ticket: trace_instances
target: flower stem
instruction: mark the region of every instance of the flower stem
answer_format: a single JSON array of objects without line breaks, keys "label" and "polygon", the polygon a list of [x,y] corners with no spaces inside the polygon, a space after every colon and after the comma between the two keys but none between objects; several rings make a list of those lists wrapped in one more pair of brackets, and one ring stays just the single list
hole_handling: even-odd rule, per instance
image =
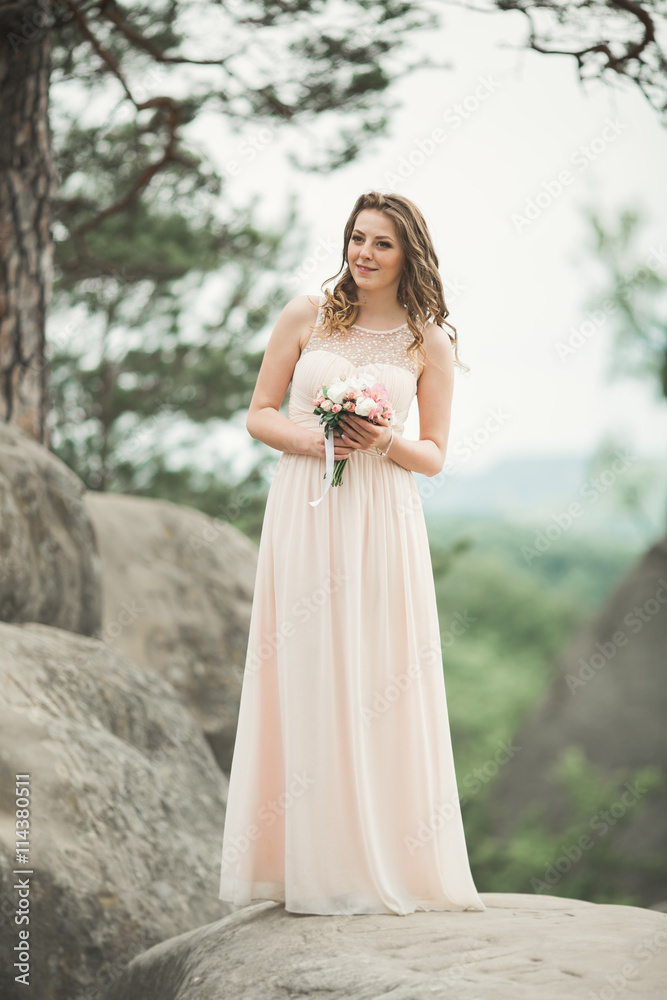
[{"label": "flower stem", "polygon": [[331,483],[331,487],[342,485],[343,479],[343,472],[348,459],[339,459],[334,464],[334,470]]}]

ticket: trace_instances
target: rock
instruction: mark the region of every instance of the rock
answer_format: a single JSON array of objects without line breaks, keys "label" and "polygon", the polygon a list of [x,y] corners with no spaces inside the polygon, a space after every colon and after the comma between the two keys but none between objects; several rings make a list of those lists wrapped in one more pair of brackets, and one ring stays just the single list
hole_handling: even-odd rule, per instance
[{"label": "rock", "polygon": [[667,977],[667,915],[635,907],[594,904],[575,899],[500,893],[481,893],[486,912],[421,912],[402,917],[390,915],[325,916],[288,913],[279,902],[252,904],[223,919],[161,943],[133,959],[104,1000],[233,1000],[258,997],[269,1000],[301,996],[326,996],[328,1000],[385,1000],[417,1000],[424,997],[463,1000],[614,1000],[619,996],[635,996],[647,1000],[664,1000]]},{"label": "rock", "polygon": [[103,626],[100,638],[135,661],[156,671],[175,687],[209,740],[221,768],[229,773],[235,737],[257,562],[257,547],[231,524],[169,502],[133,496],[89,492],[84,499],[97,533],[103,568]]},{"label": "rock", "polygon": [[[0,897],[4,901],[0,935],[0,995],[6,1000],[32,995],[43,1000],[97,1000],[129,959],[149,946],[236,910],[217,898],[227,783],[193,717],[170,685],[157,675],[135,665],[100,641],[38,624],[0,626],[0,712],[3,722],[0,738]],[[14,981],[13,950],[20,942],[13,916],[21,898],[15,870],[28,871],[31,961],[30,990]],[[24,814],[15,815],[15,775],[29,775],[29,827],[14,825]],[[21,864],[14,848],[28,830],[28,864]]]},{"label": "rock", "polygon": [[[569,799],[558,782],[549,777],[550,768],[568,746],[580,748],[588,761],[606,774],[625,768],[634,770],[652,765],[667,771],[667,686],[665,679],[667,640],[667,537],[655,544],[618,584],[594,619],[581,628],[558,659],[551,685],[512,739],[522,749],[511,758],[489,792],[496,817],[492,833],[509,842],[525,809],[536,804],[543,808],[545,820],[553,831],[567,826],[570,808]],[[617,807],[611,822],[623,818],[614,834],[614,846],[628,861],[628,872],[606,886],[609,891],[636,898],[647,905],[667,897],[667,869],[664,863],[664,848],[667,841],[667,784],[647,795],[634,795],[641,808],[636,808],[623,787],[623,778],[619,782],[619,802],[629,804],[626,810],[613,800],[609,805]],[[582,861],[575,874],[581,877]]]},{"label": "rock", "polygon": [[87,635],[93,635],[101,625],[101,567],[91,520],[83,501],[85,487],[76,475],[50,451],[12,425],[0,423],[0,621],[16,622],[35,621]]}]

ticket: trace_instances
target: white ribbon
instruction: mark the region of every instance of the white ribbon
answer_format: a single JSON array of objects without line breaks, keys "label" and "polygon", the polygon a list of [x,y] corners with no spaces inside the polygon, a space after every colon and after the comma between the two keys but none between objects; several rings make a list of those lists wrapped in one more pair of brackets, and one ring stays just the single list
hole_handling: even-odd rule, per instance
[{"label": "white ribbon", "polygon": [[315,506],[321,502],[330,487],[334,469],[334,434],[339,432],[333,427],[329,427],[330,434],[325,436],[325,458],[326,464],[324,477],[327,481],[324,491],[318,499],[308,502],[311,506]]}]

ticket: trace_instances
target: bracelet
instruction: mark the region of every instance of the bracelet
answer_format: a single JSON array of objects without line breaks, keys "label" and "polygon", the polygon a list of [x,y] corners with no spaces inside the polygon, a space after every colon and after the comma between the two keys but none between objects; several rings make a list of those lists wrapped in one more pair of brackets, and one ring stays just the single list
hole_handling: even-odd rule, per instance
[{"label": "bracelet", "polygon": [[391,429],[390,440],[384,452],[380,451],[376,446],[376,450],[375,448],[377,454],[382,457],[386,455],[390,448],[393,441],[393,434],[394,432],[393,427]]}]

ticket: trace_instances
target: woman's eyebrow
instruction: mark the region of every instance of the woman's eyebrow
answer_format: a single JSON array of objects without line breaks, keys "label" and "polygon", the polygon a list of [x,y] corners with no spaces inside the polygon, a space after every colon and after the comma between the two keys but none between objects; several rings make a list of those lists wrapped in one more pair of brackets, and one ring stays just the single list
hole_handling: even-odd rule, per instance
[{"label": "woman's eyebrow", "polygon": [[[394,238],[391,237],[382,235],[375,238],[390,240]],[[352,234],[357,233],[361,235],[365,235],[362,231],[358,229],[354,229]]]}]

